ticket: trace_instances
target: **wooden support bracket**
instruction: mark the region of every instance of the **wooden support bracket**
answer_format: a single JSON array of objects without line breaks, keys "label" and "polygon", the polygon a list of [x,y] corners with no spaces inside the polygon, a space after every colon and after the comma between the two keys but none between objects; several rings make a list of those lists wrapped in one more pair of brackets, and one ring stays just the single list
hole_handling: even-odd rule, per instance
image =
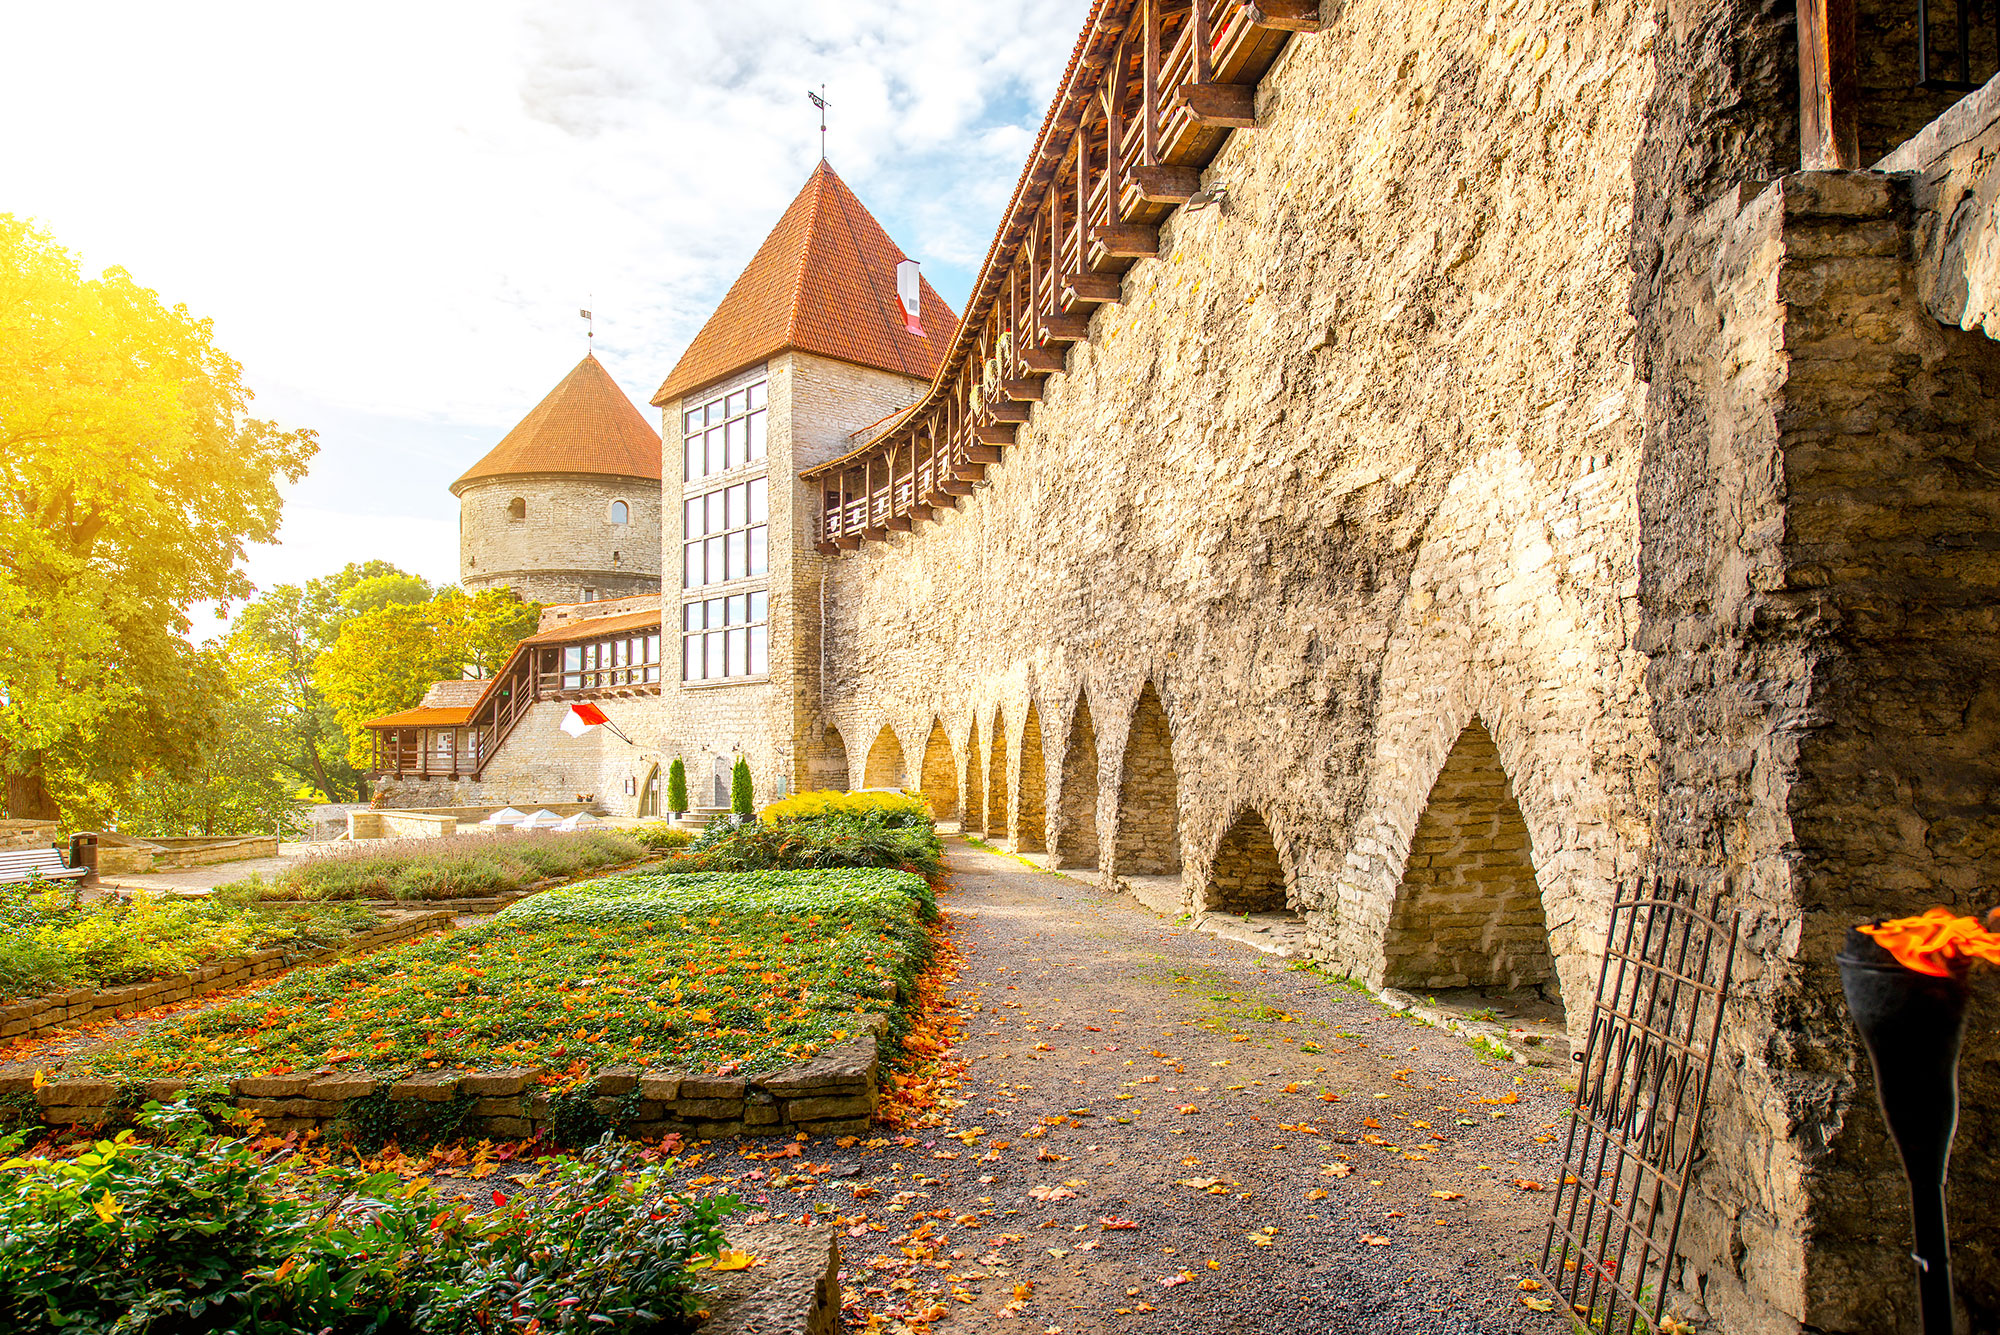
[{"label": "wooden support bracket", "polygon": [[953,478],[940,482],[940,489],[948,497],[965,497],[973,494],[974,488],[971,481]]},{"label": "wooden support bracket", "polygon": [[1020,356],[1022,363],[1031,370],[1053,373],[1064,371],[1066,363],[1066,353],[1064,348],[1028,348],[1021,351]]},{"label": "wooden support bracket", "polygon": [[1002,452],[1000,444],[978,444],[965,447],[965,457],[969,462],[984,464],[996,464],[1000,462]]},{"label": "wooden support bracket", "polygon": [[1089,314],[1079,312],[1047,315],[1042,318],[1040,333],[1044,342],[1079,342],[1088,340],[1090,319]]},{"label": "wooden support bracket", "polygon": [[1151,258],[1158,254],[1158,229],[1152,225],[1118,223],[1114,224],[1099,224],[1092,229],[1092,241],[1105,255],[1130,258]]},{"label": "wooden support bracket", "polygon": [[914,528],[914,523],[910,517],[902,515],[892,515],[886,522],[886,528],[892,532],[911,532]]},{"label": "wooden support bracket", "polygon": [[1139,166],[1130,168],[1130,174],[1139,191],[1141,198],[1149,202],[1175,204],[1183,203],[1200,189],[1199,170],[1193,167],[1167,165]]},{"label": "wooden support bracket", "polygon": [[841,549],[837,542],[830,540],[822,540],[815,545],[815,550],[822,555],[829,556],[837,555]]},{"label": "wooden support bracket", "polygon": [[1003,393],[1010,399],[1022,402],[1033,402],[1042,400],[1044,389],[1044,379],[1038,375],[1023,378],[1002,380],[1000,387]]},{"label": "wooden support bracket", "polygon": [[1245,6],[1245,17],[1251,24],[1266,28],[1293,32],[1316,33],[1322,29],[1320,0],[1250,0]]},{"label": "wooden support bracket", "polygon": [[1031,404],[1004,399],[993,403],[988,410],[995,421],[1006,423],[1024,423],[1028,421],[1032,410]]},{"label": "wooden support bracket", "polygon": [[1187,107],[1199,125],[1217,128],[1255,128],[1255,85],[1219,84],[1183,84],[1177,91],[1177,99]]},{"label": "wooden support bracket", "polygon": [[957,464],[953,469],[954,478],[961,483],[968,483],[985,480],[987,465],[983,462],[966,459]]},{"label": "wooden support bracket", "polygon": [[1119,302],[1122,297],[1122,275],[1109,273],[1079,273],[1066,278],[1062,296],[1065,307]]},{"label": "wooden support bracket", "polygon": [[840,550],[858,550],[862,544],[862,537],[855,535],[843,535],[835,540]]}]

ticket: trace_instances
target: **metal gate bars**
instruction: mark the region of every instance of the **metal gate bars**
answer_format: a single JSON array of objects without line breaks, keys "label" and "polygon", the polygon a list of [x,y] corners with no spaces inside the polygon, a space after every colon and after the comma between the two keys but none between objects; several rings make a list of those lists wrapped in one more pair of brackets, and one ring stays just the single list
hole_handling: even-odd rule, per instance
[{"label": "metal gate bars", "polygon": [[1559,1300],[1598,1332],[1658,1331],[1710,1078],[1737,936],[1735,915],[1725,923],[1675,899],[1641,898],[1615,902],[1540,1270]]}]

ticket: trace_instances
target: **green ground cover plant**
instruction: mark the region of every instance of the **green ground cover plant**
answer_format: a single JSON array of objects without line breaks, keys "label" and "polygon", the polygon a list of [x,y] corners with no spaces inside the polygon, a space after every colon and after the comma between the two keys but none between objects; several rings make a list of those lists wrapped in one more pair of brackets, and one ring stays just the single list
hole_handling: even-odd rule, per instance
[{"label": "green ground cover plant", "polygon": [[240,883],[232,888],[254,892],[267,899],[328,900],[387,898],[410,900],[438,900],[486,896],[519,890],[540,881],[641,860],[648,855],[648,845],[618,830],[595,830],[570,833],[549,832],[474,834],[400,842],[384,849],[357,843],[352,849],[300,861],[270,882]]},{"label": "green ground cover plant", "polygon": [[76,900],[70,887],[0,886],[0,998],[30,997],[83,986],[111,987],[145,982],[183,972],[218,958],[279,946],[301,949],[335,946],[381,923],[378,915],[358,905],[264,906],[235,895],[222,894],[203,898],[153,897]]},{"label": "green ground cover plant", "polygon": [[330,1066],[389,1074],[444,1067],[541,1066],[556,1084],[616,1065],[757,1071],[784,1066],[858,1034],[879,1014],[890,1014],[892,1035],[902,1032],[900,1018],[883,984],[894,978],[908,997],[932,947],[926,925],[937,913],[929,887],[919,876],[873,868],[723,875],[635,872],[543,892],[461,931],[284,980],[252,997],[165,1022],[136,1039],[79,1061],[83,1070],[122,1079],[279,1073]]},{"label": "green ground cover plant", "polygon": [[926,812],[919,823],[896,812],[877,809],[854,813],[834,811],[819,815],[777,820],[764,819],[740,825],[712,824],[674,866],[698,871],[744,871],[821,869],[841,867],[871,867],[907,870],[931,879],[942,873],[942,847]]},{"label": "green ground cover plant", "polygon": [[141,1119],[161,1143],[142,1144],[126,1131],[69,1160],[11,1158],[0,1165],[0,1315],[21,1331],[94,1335],[203,1330],[259,1335],[537,1331],[682,1332],[694,1329],[704,1290],[702,1272],[722,1255],[721,1221],[738,1206],[733,1196],[699,1200],[667,1192],[673,1161],[641,1168],[625,1149],[605,1141],[574,1160],[552,1162],[544,1188],[478,1202],[444,1199],[429,1183],[342,1167],[305,1168],[295,1156],[276,1157],[249,1140],[210,1137],[194,1109],[150,1105]]},{"label": "green ground cover plant", "polygon": [[694,836],[689,831],[676,828],[665,821],[633,827],[625,832],[655,852],[673,851],[685,848],[693,842]]}]

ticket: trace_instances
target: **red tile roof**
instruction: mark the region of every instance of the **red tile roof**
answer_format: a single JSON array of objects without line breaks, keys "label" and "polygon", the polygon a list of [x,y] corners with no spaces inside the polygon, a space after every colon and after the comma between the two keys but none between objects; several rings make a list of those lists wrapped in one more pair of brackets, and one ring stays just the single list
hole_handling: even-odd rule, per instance
[{"label": "red tile roof", "polygon": [[661,478],[661,440],[647,420],[593,356],[586,356],[497,446],[451,485],[454,495],[467,483],[480,478],[539,473],[594,474],[657,480]]},{"label": "red tile roof", "polygon": [[419,707],[369,720],[362,726],[370,728],[461,726],[466,723],[475,711],[472,707],[443,708]]},{"label": "red tile roof", "polygon": [[520,641],[519,645],[540,645],[592,640],[644,628],[658,631],[662,623],[662,614],[658,607],[650,610],[572,621],[529,636]]},{"label": "red tile roof", "polygon": [[658,407],[786,350],[796,350],[929,380],[958,320],[927,280],[920,280],[920,309],[925,338],[908,333],[895,289],[895,266],[907,257],[827,163],[822,161],[650,401]]}]

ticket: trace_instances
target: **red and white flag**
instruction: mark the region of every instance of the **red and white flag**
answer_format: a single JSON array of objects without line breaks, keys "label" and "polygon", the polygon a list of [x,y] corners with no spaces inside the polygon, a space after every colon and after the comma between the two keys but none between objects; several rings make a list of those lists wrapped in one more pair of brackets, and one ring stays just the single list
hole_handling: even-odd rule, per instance
[{"label": "red and white flag", "polygon": [[927,337],[922,326],[921,315],[920,265],[916,261],[905,259],[898,263],[896,270],[896,288],[905,319],[907,332],[919,337]]},{"label": "red and white flag", "polygon": [[608,716],[591,702],[577,702],[572,705],[560,724],[561,730],[575,739],[594,727],[609,724]]}]

